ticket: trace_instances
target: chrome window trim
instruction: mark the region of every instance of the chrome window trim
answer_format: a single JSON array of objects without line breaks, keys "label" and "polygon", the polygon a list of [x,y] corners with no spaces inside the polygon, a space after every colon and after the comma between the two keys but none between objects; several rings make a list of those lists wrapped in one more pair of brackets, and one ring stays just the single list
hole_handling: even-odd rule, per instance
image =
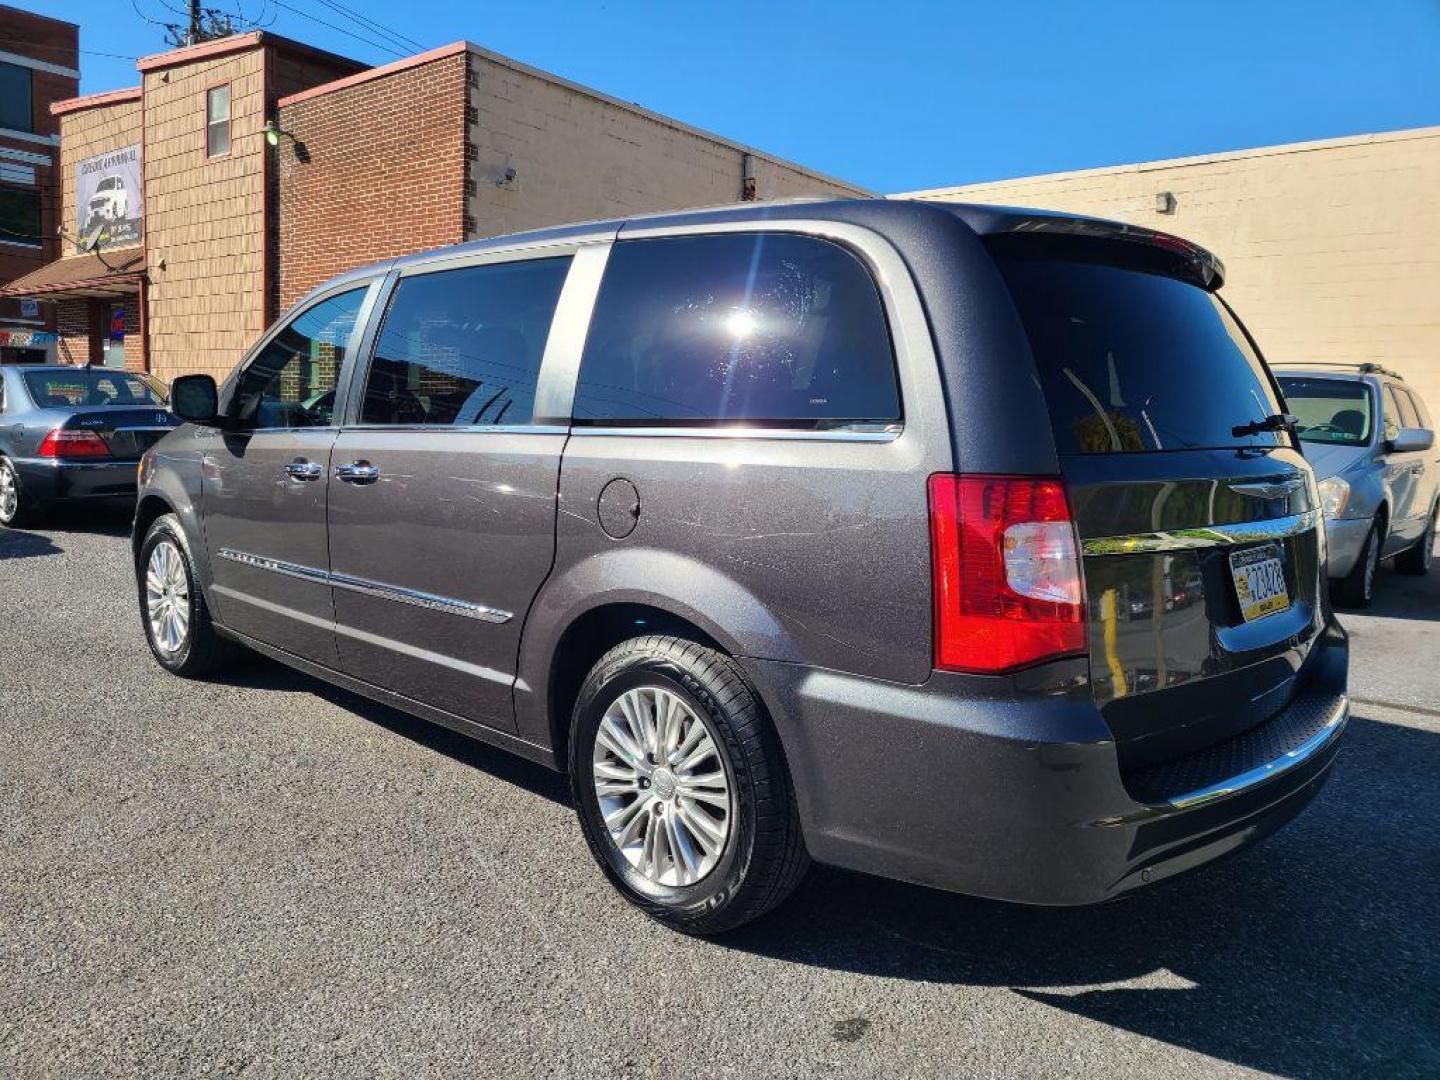
[{"label": "chrome window trim", "polygon": [[223,547],[217,553],[218,557],[244,565],[320,584],[324,584],[362,594],[496,624],[507,622],[513,618],[513,612],[421,591],[403,588],[345,574],[339,574],[303,565],[256,555]]},{"label": "chrome window trim", "polygon": [[810,441],[885,443],[894,442],[903,434],[903,425],[898,425],[882,430],[818,430],[758,427],[710,427],[681,425],[669,426],[639,426],[607,425],[587,426],[577,425],[570,432],[575,437],[591,436],[656,438],[757,439]]},{"label": "chrome window trim", "polygon": [[[558,435],[569,434],[569,426],[550,424],[482,425],[400,424],[346,424],[343,431],[347,434],[359,432],[456,434],[462,433],[533,434]],[[295,429],[300,430],[320,430],[316,429]]]},{"label": "chrome window trim", "polygon": [[[879,293],[888,324],[901,408],[898,435],[843,432],[797,432],[791,429],[753,429],[763,435],[734,436],[733,429],[700,429],[687,426],[646,429],[648,434],[673,438],[694,437],[699,430],[711,430],[714,437],[802,438],[856,442],[906,442],[933,434],[938,452],[942,434],[946,461],[954,464],[935,347],[929,332],[929,321],[913,278],[902,256],[889,240],[865,226],[836,221],[780,217],[728,221],[709,221],[680,225],[648,225],[629,221],[620,230],[614,242],[740,233],[775,232],[809,236],[837,243],[861,260]],[[575,426],[571,435],[591,433],[636,434],[637,429],[611,425]]]},{"label": "chrome window trim", "polygon": [[1081,548],[1086,556],[1118,555],[1189,550],[1230,546],[1260,541],[1281,539],[1308,531],[1321,523],[1321,513],[1318,509],[1262,521],[1212,525],[1194,528],[1083,539]]}]

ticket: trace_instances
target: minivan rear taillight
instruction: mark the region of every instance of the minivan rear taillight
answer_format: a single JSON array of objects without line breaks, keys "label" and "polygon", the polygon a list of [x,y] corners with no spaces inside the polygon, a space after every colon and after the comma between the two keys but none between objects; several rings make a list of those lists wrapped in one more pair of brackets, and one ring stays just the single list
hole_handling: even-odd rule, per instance
[{"label": "minivan rear taillight", "polygon": [[95,431],[56,429],[46,434],[37,450],[38,456],[65,459],[110,457],[109,445]]},{"label": "minivan rear taillight", "polygon": [[1013,476],[935,474],[929,480],[936,668],[977,673],[998,673],[1086,650],[1086,627],[1078,543],[1063,486],[1059,480]]}]

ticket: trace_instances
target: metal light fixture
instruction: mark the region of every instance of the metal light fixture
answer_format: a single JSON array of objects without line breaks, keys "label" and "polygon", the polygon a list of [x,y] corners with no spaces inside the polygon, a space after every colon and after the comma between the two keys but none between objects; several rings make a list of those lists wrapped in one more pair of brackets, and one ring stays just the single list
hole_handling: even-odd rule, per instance
[{"label": "metal light fixture", "polygon": [[1177,205],[1177,201],[1175,195],[1169,191],[1158,192],[1155,198],[1155,209],[1157,213],[1164,214],[1174,214]]},{"label": "metal light fixture", "polygon": [[295,142],[295,137],[290,133],[279,128],[275,121],[271,120],[266,122],[263,132],[266,142],[273,147],[278,146],[282,138]]}]

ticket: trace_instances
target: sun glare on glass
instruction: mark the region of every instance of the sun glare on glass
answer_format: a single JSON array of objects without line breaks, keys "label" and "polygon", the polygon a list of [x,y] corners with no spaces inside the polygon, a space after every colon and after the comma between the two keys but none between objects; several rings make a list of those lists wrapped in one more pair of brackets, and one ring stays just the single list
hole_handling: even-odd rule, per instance
[{"label": "sun glare on glass", "polygon": [[758,328],[758,321],[753,312],[742,308],[734,311],[727,316],[724,321],[725,330],[733,337],[742,340],[752,335]]}]

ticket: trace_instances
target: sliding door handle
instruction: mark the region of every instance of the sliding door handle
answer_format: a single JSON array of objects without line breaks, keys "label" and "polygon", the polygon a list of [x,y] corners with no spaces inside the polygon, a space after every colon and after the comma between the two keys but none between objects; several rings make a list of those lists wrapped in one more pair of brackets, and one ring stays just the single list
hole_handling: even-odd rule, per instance
[{"label": "sliding door handle", "polygon": [[373,483],[379,478],[380,472],[379,468],[366,461],[360,460],[347,465],[336,466],[335,477],[343,482],[360,485]]},{"label": "sliding door handle", "polygon": [[310,462],[300,457],[285,466],[285,471],[290,478],[301,481],[312,481],[320,479],[324,472],[323,466],[318,463]]}]

